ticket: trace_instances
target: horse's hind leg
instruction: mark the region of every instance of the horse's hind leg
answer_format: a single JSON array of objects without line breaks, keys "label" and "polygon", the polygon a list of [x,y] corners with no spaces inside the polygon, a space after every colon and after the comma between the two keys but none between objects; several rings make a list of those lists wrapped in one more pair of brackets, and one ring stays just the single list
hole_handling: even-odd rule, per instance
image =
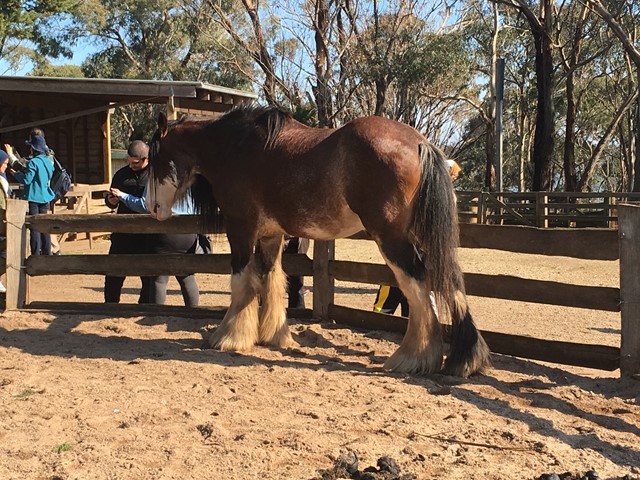
[{"label": "horse's hind leg", "polygon": [[423,279],[418,279],[409,275],[396,265],[387,262],[394,273],[400,288],[406,297],[409,305],[409,319],[406,331],[400,346],[385,362],[384,368],[391,371],[420,374],[427,374],[437,372],[442,368],[443,356],[443,337],[442,328],[432,307],[429,295],[429,287]]},{"label": "horse's hind leg", "polygon": [[455,293],[447,306],[451,313],[452,323],[450,350],[445,363],[444,372],[449,374],[466,378],[475,373],[481,372],[490,366],[490,350],[480,333],[477,329],[469,311],[464,286],[462,272],[458,266],[453,273],[453,280],[455,288]]},{"label": "horse's hind leg", "polygon": [[248,351],[258,342],[258,303],[257,296],[260,289],[261,283],[254,259],[251,259],[253,249],[254,237],[247,232],[235,230],[228,222],[227,229],[227,235],[231,246],[232,254],[231,303],[221,323],[211,336],[209,341],[211,346],[222,351]]},{"label": "horse's hind leg", "polygon": [[256,257],[256,264],[262,280],[262,305],[259,317],[259,343],[283,348],[289,345],[292,341],[291,335],[287,324],[284,297],[286,282],[286,277],[281,265],[283,236],[264,238],[259,241],[260,248],[259,253]]},{"label": "horse's hind leg", "polygon": [[424,267],[415,257],[415,253],[410,243],[405,239],[396,238],[392,239],[388,238],[383,242],[379,242],[380,249],[388,265],[392,269],[400,288],[406,297],[409,305],[409,320],[405,335],[400,346],[396,351],[384,364],[384,368],[388,370],[407,373],[426,374],[436,372],[442,368],[443,356],[443,334],[441,326],[431,304],[430,295],[431,286],[427,283]]}]

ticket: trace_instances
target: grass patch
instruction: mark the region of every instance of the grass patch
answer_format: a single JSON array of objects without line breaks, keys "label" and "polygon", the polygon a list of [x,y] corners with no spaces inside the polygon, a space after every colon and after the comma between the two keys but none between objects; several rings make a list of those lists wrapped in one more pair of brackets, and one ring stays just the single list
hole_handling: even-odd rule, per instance
[{"label": "grass patch", "polygon": [[52,450],[54,453],[61,454],[59,453],[70,451],[72,448],[70,444],[66,442],[54,447]]},{"label": "grass patch", "polygon": [[15,395],[15,398],[23,400],[25,400],[32,396],[36,394],[40,394],[44,393],[44,389],[39,390],[35,390],[30,388],[27,388]]}]

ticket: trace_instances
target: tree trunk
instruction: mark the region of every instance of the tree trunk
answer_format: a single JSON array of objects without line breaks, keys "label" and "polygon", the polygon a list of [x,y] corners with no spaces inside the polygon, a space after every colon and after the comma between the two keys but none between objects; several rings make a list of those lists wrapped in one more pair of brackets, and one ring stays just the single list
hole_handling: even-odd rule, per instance
[{"label": "tree trunk", "polygon": [[374,115],[378,116],[382,116],[384,112],[384,107],[388,85],[386,78],[380,78],[375,81],[376,89],[376,102]]},{"label": "tree trunk", "polygon": [[640,64],[636,64],[636,89],[638,89],[639,94],[636,100],[634,119],[634,131],[632,132],[633,138],[632,147],[634,147],[632,152],[633,168],[633,192],[640,192],[640,162],[637,161],[640,159]]},{"label": "tree trunk", "polygon": [[551,0],[541,0],[543,17],[543,23],[531,24],[536,50],[536,57],[535,62],[536,68],[537,104],[536,122],[533,154],[534,170],[532,191],[549,191],[551,182],[551,175],[552,159],[554,148],[554,123],[553,86],[553,68],[552,49],[550,33],[553,26]]},{"label": "tree trunk", "polygon": [[486,125],[485,144],[486,170],[485,168],[485,187],[490,191],[496,191],[496,184],[495,157],[497,148],[496,119],[497,97],[496,99],[497,83],[498,44],[499,24],[499,14],[497,5],[493,4],[493,21],[491,70],[490,89],[490,98],[487,104],[487,113],[488,121]]},{"label": "tree trunk", "polygon": [[575,97],[574,73],[571,69],[567,76],[566,83],[566,96],[567,102],[566,123],[565,127],[566,131],[564,146],[564,159],[563,159],[565,183],[565,191],[575,192],[577,187],[577,179],[575,165],[575,142],[576,136],[575,129],[577,109]]},{"label": "tree trunk", "polygon": [[563,165],[564,169],[565,187],[565,191],[576,191],[578,184],[575,163],[576,120],[578,107],[576,102],[575,89],[575,72],[579,60],[582,44],[584,26],[589,11],[587,5],[582,4],[580,14],[573,33],[573,39],[571,52],[569,57],[565,62],[565,66],[567,73],[566,84],[566,94],[567,108],[565,120],[565,126],[566,132],[565,136]]},{"label": "tree trunk", "polygon": [[316,53],[315,60],[316,84],[313,88],[317,108],[319,127],[333,127],[333,117],[332,98],[328,83],[328,62],[327,35],[330,17],[329,12],[328,0],[316,0],[315,9],[315,47]]}]

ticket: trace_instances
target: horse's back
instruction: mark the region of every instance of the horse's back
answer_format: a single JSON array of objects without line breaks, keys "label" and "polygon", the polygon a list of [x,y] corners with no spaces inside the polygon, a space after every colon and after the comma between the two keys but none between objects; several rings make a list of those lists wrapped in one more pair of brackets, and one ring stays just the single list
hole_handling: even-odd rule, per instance
[{"label": "horse's back", "polygon": [[345,237],[363,228],[376,228],[379,222],[388,223],[389,212],[402,212],[403,219],[398,219],[401,229],[408,220],[409,207],[419,183],[421,171],[418,145],[426,141],[415,129],[401,123],[381,117],[362,117],[354,120],[335,130],[310,128],[294,125],[280,136],[281,146],[270,160],[277,169],[270,171],[278,188],[269,194],[274,214],[289,233],[320,239]]}]

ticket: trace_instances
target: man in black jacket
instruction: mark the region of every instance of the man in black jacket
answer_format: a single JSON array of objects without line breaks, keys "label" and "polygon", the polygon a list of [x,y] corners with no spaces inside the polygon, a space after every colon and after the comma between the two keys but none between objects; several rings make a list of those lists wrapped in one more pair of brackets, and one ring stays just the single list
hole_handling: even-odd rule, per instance
[{"label": "man in black jacket", "polygon": [[[148,160],[149,146],[139,139],[131,143],[128,150],[128,165],[118,170],[112,178],[111,188],[116,188],[126,193],[139,197],[143,196],[149,175]],[[148,253],[148,234],[112,233],[109,254],[143,254]],[[119,303],[123,284],[124,284],[125,276],[105,276],[104,298],[106,303]],[[109,193],[105,198],[106,205],[112,209],[117,209],[116,214],[130,214],[135,213],[118,200],[118,197]],[[138,303],[150,303],[152,277],[141,277],[142,285]]]}]

